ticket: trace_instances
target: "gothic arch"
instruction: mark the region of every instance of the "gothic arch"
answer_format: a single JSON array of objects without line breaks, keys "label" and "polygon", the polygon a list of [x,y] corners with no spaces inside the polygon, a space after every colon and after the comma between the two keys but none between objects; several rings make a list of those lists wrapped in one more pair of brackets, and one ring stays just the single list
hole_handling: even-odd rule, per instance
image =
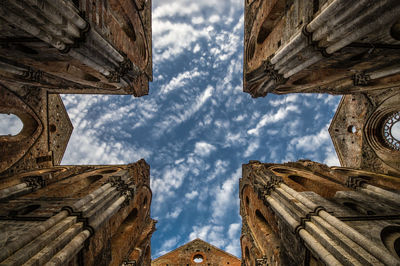
[{"label": "gothic arch", "polygon": [[22,121],[23,127],[19,134],[12,136],[0,136],[0,172],[5,171],[21,159],[35,143],[43,132],[43,124],[37,115],[30,106],[29,106],[15,94],[0,83],[0,99],[2,99],[0,106],[0,113],[7,114],[14,114]]},{"label": "gothic arch", "polygon": [[312,172],[295,168],[289,167],[284,167],[280,166],[278,167],[272,167],[270,168],[273,172],[282,177],[284,182],[288,185],[293,188],[297,191],[312,191],[318,194],[323,197],[328,198],[333,198],[337,191],[349,190],[348,188],[341,184],[334,182],[327,177],[323,177]]}]

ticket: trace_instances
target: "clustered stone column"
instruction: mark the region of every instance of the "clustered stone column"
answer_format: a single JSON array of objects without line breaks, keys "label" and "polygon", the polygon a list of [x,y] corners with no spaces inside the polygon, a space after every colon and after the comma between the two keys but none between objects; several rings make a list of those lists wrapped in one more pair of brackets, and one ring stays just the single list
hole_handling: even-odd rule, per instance
[{"label": "clustered stone column", "polygon": [[[75,59],[99,72],[111,82],[121,87],[125,87],[129,85],[130,81],[141,73],[139,67],[134,64],[124,55],[117,50],[94,29],[90,25],[85,19],[81,17],[78,10],[71,1],[61,0],[48,0],[40,1],[39,5],[36,0],[29,0],[25,2],[12,0],[7,0],[2,5],[0,9],[0,16],[10,23],[27,32],[57,49],[62,53],[67,54]],[[8,72],[28,78],[32,78],[32,73],[39,73],[39,79],[42,74],[29,68],[21,66],[16,66],[8,62],[0,62],[0,68]]]},{"label": "clustered stone column", "polygon": [[[258,94],[263,95],[274,90],[277,85],[283,84],[285,80],[325,58],[330,56],[341,49],[371,32],[378,30],[383,26],[387,25],[397,17],[400,11],[400,6],[396,0],[383,0],[377,1],[372,4],[367,0],[362,0],[355,2],[343,0],[334,0],[324,9],[309,23],[295,33],[288,43],[282,47],[268,59],[259,68],[248,74],[246,78],[249,85],[258,83],[266,73],[270,77],[262,85],[262,90]],[[397,66],[392,66],[384,69],[381,69],[367,73],[355,73],[352,79],[346,79],[342,80],[340,86],[367,85],[368,81],[400,73],[400,68]],[[353,19],[354,14],[362,12],[356,19]],[[297,60],[297,58],[305,58],[305,60]],[[333,28],[339,29],[332,31]]]},{"label": "clustered stone column", "polygon": [[71,206],[64,207],[60,212],[34,228],[22,236],[7,245],[0,250],[0,263],[3,265],[33,265],[64,265],[78,253],[84,246],[85,241],[106,221],[133,198],[135,191],[135,186],[126,173],[122,176],[116,176],[110,177],[109,181],[93,192],[75,203]]},{"label": "clustered stone column", "polygon": [[26,194],[43,187],[47,184],[46,183],[42,176],[29,176],[21,179],[22,182],[18,184],[5,188],[0,190],[0,199],[5,199],[10,197],[15,196]]},{"label": "clustered stone column", "polygon": [[[391,255],[388,251],[377,246],[369,239],[364,236],[354,229],[330,214],[321,206],[314,203],[300,193],[287,186],[282,180],[269,170],[263,169],[259,169],[254,174],[259,195],[266,204],[284,221],[289,225],[293,232],[303,240],[308,248],[315,254],[327,265],[345,265],[349,264],[354,265],[400,265],[399,261]],[[361,188],[369,192],[380,193],[379,195],[387,199],[398,198],[400,195],[370,185],[364,184]]]}]

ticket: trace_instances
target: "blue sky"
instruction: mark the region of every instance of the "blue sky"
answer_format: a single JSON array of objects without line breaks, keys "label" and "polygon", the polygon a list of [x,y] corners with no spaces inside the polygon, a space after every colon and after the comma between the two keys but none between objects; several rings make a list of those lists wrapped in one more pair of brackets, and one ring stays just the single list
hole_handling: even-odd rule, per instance
[{"label": "blue sky", "polygon": [[241,220],[239,214],[238,182],[241,175],[241,165],[251,160],[279,163],[301,159],[308,159],[332,165],[340,165],[327,130],[341,97],[313,94],[291,94],[283,96],[269,95],[265,98],[252,99],[249,94],[242,92],[243,28],[243,0],[212,1],[208,0],[153,0],[153,59],[154,81],[150,87],[150,94],[144,97],[97,95],[63,95],[63,99],[74,127],[62,164],[126,164],[144,157],[151,167],[151,185],[153,193],[152,217],[158,220],[157,229],[152,238],[152,255],[153,259],[197,237],[240,257],[240,239]]}]

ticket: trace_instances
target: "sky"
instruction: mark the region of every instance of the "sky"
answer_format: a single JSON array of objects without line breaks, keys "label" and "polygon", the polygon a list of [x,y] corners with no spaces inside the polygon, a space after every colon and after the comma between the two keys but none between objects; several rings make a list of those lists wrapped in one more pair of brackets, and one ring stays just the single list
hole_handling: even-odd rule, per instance
[{"label": "sky", "polygon": [[[151,186],[153,194],[151,217],[158,220],[157,229],[152,238],[152,259],[156,258],[196,238],[200,238],[241,258],[240,241],[241,219],[239,213],[238,183],[241,176],[241,165],[251,160],[275,163],[308,159],[331,165],[340,165],[327,130],[341,97],[319,94],[291,94],[279,96],[270,94],[266,97],[254,99],[242,90],[243,32],[243,12],[244,0],[213,1],[209,0],[153,0],[153,62],[154,80],[150,85],[150,95],[142,97],[101,95],[62,95],[63,100],[74,127],[62,164],[127,164],[143,158],[151,165]],[[18,124],[11,121],[13,127],[17,128]]]}]

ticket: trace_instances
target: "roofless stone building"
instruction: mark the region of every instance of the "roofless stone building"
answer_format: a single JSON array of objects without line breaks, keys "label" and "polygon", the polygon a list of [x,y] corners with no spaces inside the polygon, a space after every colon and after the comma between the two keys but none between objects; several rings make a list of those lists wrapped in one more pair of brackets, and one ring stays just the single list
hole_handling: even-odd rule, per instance
[{"label": "roofless stone building", "polygon": [[196,239],[184,245],[153,260],[151,264],[153,266],[197,266],[201,266],[205,265],[210,266],[223,266],[227,265],[234,266],[241,266],[241,260],[234,256],[204,241],[200,239]]},{"label": "roofless stone building", "polygon": [[271,1],[245,0],[244,73],[244,91],[255,97],[265,96],[269,93],[281,94],[294,93],[319,93],[344,94],[329,129],[330,134],[342,167],[332,167],[305,160],[294,163],[276,164],[253,161],[244,165],[240,186],[240,209],[243,223],[241,240],[242,260],[245,265],[400,265],[400,214],[399,210],[400,190],[400,56],[399,19],[400,3],[396,1],[350,1],[336,0],[294,1],[276,0]]},{"label": "roofless stone building", "polygon": [[400,21],[398,15],[400,11],[400,3],[395,0],[385,0],[377,1],[361,0],[356,2],[341,0],[316,0],[312,1],[292,0],[273,0],[269,1],[255,0],[245,0],[244,67],[244,91],[255,97],[264,96],[268,93],[282,94],[308,92],[339,94],[349,94],[357,92],[374,92],[379,89],[396,88],[400,87]]},{"label": "roofless stone building", "polygon": [[148,83],[152,78],[151,33],[151,0],[72,1],[64,0],[18,0],[14,1],[2,1],[0,9],[0,114],[13,114],[21,120],[23,127],[19,134],[0,136],[0,265],[150,265],[151,257],[150,238],[155,229],[155,221],[150,218],[150,208],[152,197],[150,186],[150,166],[143,160],[127,165],[82,165],[60,166],[61,161],[73,128],[59,93],[131,94],[135,96],[142,96],[148,94]]}]

